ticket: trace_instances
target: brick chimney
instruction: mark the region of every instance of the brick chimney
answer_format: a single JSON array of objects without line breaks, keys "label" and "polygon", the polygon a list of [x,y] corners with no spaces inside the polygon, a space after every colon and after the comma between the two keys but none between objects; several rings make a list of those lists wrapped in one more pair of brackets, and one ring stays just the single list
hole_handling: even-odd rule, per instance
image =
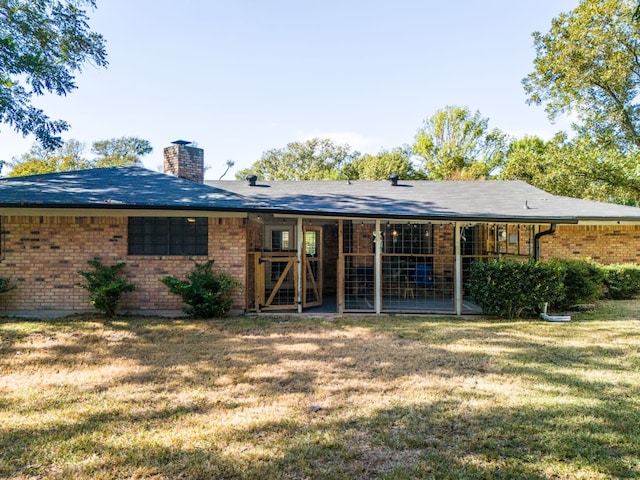
[{"label": "brick chimney", "polygon": [[187,146],[191,143],[183,140],[172,141],[172,145],[164,149],[164,172],[181,178],[200,183],[204,183],[204,153],[203,149]]}]

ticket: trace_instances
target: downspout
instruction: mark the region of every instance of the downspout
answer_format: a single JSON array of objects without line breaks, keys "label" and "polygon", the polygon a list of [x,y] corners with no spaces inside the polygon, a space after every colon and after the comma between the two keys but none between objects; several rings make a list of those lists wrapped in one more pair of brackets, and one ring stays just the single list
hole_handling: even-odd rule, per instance
[{"label": "downspout", "polygon": [[534,237],[534,260],[539,262],[540,258],[540,238],[547,235],[553,235],[556,231],[557,224],[551,224],[549,230],[542,231],[537,233]]}]

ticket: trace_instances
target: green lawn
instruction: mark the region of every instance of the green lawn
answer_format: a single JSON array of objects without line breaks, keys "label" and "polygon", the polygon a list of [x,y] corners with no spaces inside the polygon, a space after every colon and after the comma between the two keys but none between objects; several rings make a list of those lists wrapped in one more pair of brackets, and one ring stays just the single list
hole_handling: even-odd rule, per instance
[{"label": "green lawn", "polygon": [[581,314],[568,324],[527,321],[414,317],[284,318],[241,318],[204,321],[127,318],[105,325],[96,316],[50,322],[0,321],[0,478],[67,479],[71,478],[234,479],[470,478],[591,479],[640,478],[640,302],[605,303],[595,312]]}]

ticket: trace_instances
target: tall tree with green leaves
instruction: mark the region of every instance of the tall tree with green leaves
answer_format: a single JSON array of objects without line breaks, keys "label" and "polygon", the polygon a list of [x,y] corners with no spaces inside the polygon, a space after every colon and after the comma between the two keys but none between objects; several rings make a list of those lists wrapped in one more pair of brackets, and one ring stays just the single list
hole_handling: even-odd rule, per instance
[{"label": "tall tree with green leaves", "polygon": [[392,174],[396,174],[402,179],[418,179],[423,178],[422,172],[416,168],[412,160],[412,151],[410,147],[398,147],[391,150],[382,150],[375,154],[363,154],[354,158],[342,167],[342,176],[348,179],[373,180],[386,180]]},{"label": "tall tree with green leaves", "polygon": [[0,123],[8,124],[16,131],[24,135],[33,134],[44,148],[53,149],[62,146],[61,132],[68,130],[69,124],[62,120],[52,120],[40,109],[32,105],[32,97],[52,93],[58,95],[66,95],[76,88],[75,74],[81,71],[84,64],[89,62],[98,66],[107,66],[105,42],[101,35],[90,30],[86,10],[82,7],[96,8],[95,0],[0,0]]},{"label": "tall tree with green leaves", "polygon": [[436,180],[467,179],[478,179],[490,177],[504,163],[507,146],[507,136],[497,129],[490,130],[488,125],[489,119],[482,117],[479,111],[471,112],[467,107],[446,106],[424,122],[423,127],[418,131],[413,148],[415,153],[423,158],[426,174],[430,178]]},{"label": "tall tree with green leaves", "polygon": [[640,173],[633,166],[637,161],[637,155],[632,153],[624,154],[614,149],[600,147],[582,135],[570,140],[565,133],[559,133],[553,139],[545,141],[537,137],[526,137],[512,142],[507,153],[507,159],[497,178],[507,180],[519,179],[553,194],[566,196],[633,205],[637,205],[640,200]]},{"label": "tall tree with green leaves", "polygon": [[98,156],[93,161],[94,165],[99,168],[104,167],[126,165],[141,165],[141,157],[152,152],[152,147],[149,141],[136,137],[123,137],[97,141],[92,144],[91,152]]},{"label": "tall tree with green leaves", "polygon": [[548,143],[536,136],[528,136],[523,138],[512,141],[508,148],[506,156],[507,158],[501,170],[497,176],[498,179],[509,180],[521,180],[538,187],[541,188],[545,178],[549,175],[549,171],[553,165],[549,164],[547,155],[548,149]]},{"label": "tall tree with green leaves", "polygon": [[555,163],[554,170],[563,169],[566,173],[564,184],[558,183],[558,190],[569,189],[571,195],[636,205],[640,200],[640,105],[637,98],[640,88],[640,23],[637,16],[638,4],[635,0],[583,0],[574,10],[554,18],[548,33],[535,32],[533,36],[536,53],[533,72],[522,81],[530,104],[544,105],[549,118],[553,120],[562,115],[569,115],[576,119],[573,125],[576,134],[574,139],[557,144],[547,153],[549,160]]},{"label": "tall tree with green leaves", "polygon": [[38,144],[34,144],[29,152],[11,160],[8,165],[13,169],[9,174],[10,177],[85,169],[90,168],[101,168],[128,165],[141,165],[140,157],[151,152],[152,148],[150,142],[136,137],[124,137],[93,142],[91,151],[98,156],[88,160],[84,155],[85,145],[75,140],[70,140],[54,150],[49,150]]},{"label": "tall tree with green leaves", "polygon": [[85,148],[84,144],[75,140],[71,140],[54,150],[45,149],[41,144],[34,144],[29,152],[24,154],[18,158],[14,158],[9,164],[12,168],[9,176],[11,177],[77,170],[88,168],[92,166],[91,162],[84,158],[83,153]]},{"label": "tall tree with green leaves", "polygon": [[358,151],[353,153],[348,145],[337,145],[330,139],[314,138],[303,142],[291,142],[284,148],[268,150],[262,154],[261,158],[248,168],[237,173],[235,177],[240,179],[250,174],[256,174],[260,179],[269,180],[325,180],[342,178],[341,168],[359,155]]},{"label": "tall tree with green leaves", "polygon": [[587,135],[603,146],[614,145],[621,151],[640,148],[640,106],[637,101],[640,88],[640,23],[635,15],[639,4],[634,0],[583,0],[573,11],[561,14],[553,20],[549,33],[533,32],[536,54],[534,71],[522,81],[530,104],[545,105],[546,112],[552,120],[563,114],[569,114],[578,118],[575,127],[580,134]]}]

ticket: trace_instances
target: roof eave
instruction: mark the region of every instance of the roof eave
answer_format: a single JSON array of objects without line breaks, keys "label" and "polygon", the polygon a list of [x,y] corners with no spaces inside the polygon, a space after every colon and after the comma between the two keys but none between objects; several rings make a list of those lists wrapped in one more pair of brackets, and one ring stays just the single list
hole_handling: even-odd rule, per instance
[{"label": "roof eave", "polygon": [[59,215],[63,211],[71,215],[76,214],[80,215],[83,210],[95,214],[101,211],[107,214],[113,214],[119,212],[135,212],[139,213],[145,211],[158,213],[162,212],[187,213],[192,212],[225,214],[241,217],[251,213],[269,213],[280,215],[307,217],[358,218],[367,219],[394,219],[406,221],[424,221],[478,223],[544,224],[615,225],[640,225],[640,217],[579,217],[541,216],[495,215],[461,214],[393,214],[381,212],[315,211],[296,209],[271,208],[267,206],[237,207],[198,205],[136,205],[115,203],[111,204],[88,204],[84,205],[72,204],[37,204],[13,203],[0,206],[0,212],[14,214],[36,215],[35,210],[54,212]]}]

